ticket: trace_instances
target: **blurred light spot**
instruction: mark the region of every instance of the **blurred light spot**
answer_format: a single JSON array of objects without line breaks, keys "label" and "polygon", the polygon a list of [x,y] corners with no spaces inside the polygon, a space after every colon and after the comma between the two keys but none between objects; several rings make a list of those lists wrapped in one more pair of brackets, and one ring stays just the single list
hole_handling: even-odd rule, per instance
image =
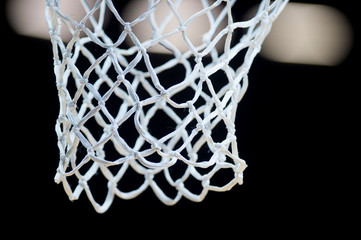
[{"label": "blurred light spot", "polygon": [[[8,21],[10,25],[18,34],[38,38],[49,39],[49,32],[47,24],[45,18],[45,0],[8,0],[7,3],[6,10]],[[85,11],[80,1],[68,0],[60,0],[60,11],[74,19],[74,20],[79,21],[86,15]],[[71,35],[69,31],[64,26],[62,29],[61,35],[64,41],[68,41],[71,39]],[[90,7],[94,6],[95,0],[88,0],[87,2]],[[89,21],[88,21],[86,25],[87,27],[91,27]]]},{"label": "blurred light spot", "polygon": [[261,55],[271,60],[282,62],[306,64],[324,65],[333,66],[337,65],[345,59],[349,53],[351,48],[353,35],[351,26],[346,17],[341,12],[336,9],[326,5],[293,3],[289,3],[274,24],[270,33],[263,44]]},{"label": "blurred light spot", "polygon": [[[157,26],[164,29],[158,34],[163,35],[169,33],[179,28],[180,25],[176,17],[172,12],[166,1],[162,1],[158,6],[154,14],[154,19]],[[186,28],[186,35],[195,47],[199,46],[202,42],[203,33],[204,34],[210,30],[210,24],[207,15],[202,15],[193,20]],[[148,1],[140,0],[131,0],[122,11],[121,15],[125,21],[133,21],[149,9]],[[201,1],[189,0],[182,0],[177,10],[177,12],[183,23],[194,14],[204,8]],[[143,42],[152,39],[153,29],[148,19],[138,23],[132,27],[132,30],[140,41]],[[189,47],[183,37],[181,31],[166,38],[166,41],[174,46],[182,52],[189,50]],[[168,49],[158,44],[148,49],[149,52],[164,53],[171,53]],[[215,16],[216,19],[225,5],[222,3],[221,5],[213,9],[212,12]],[[227,22],[225,17],[218,28],[217,34],[220,30],[227,26]],[[130,45],[135,45],[128,37],[127,42]],[[222,44],[222,40],[217,46],[216,44],[217,50]],[[214,3],[211,0],[209,4]]]},{"label": "blurred light spot", "polygon": [[7,13],[8,21],[14,31],[21,35],[43,38],[49,38],[49,34],[47,25],[45,19],[45,2],[37,0],[7,0]]}]

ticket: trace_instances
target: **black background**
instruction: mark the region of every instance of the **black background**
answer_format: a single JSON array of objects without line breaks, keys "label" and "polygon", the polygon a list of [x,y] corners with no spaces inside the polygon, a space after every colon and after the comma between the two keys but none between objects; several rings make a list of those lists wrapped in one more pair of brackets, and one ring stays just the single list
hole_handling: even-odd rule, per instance
[{"label": "black background", "polygon": [[15,227],[11,232],[16,235],[25,234],[53,237],[91,236],[98,234],[119,238],[145,236],[153,237],[196,236],[206,236],[215,234],[225,239],[232,235],[240,239],[277,236],[290,238],[318,236],[339,234],[344,237],[351,232],[357,222],[355,199],[360,188],[354,186],[359,174],[354,165],[361,159],[355,148],[359,148],[359,133],[356,119],[359,108],[359,91],[356,85],[360,79],[357,61],[358,40],[357,7],[348,1],[308,1],[315,3],[323,3],[336,7],[346,15],[353,25],[355,39],[352,51],[347,59],[338,66],[330,67],[272,62],[261,57],[256,58],[249,74],[250,84],[244,99],[240,103],[236,122],[240,156],[247,161],[248,167],[244,174],[244,184],[224,193],[210,192],[202,203],[195,203],[183,198],[177,205],[170,207],[163,205],[149,189],[134,200],[123,200],[116,198],[110,209],[104,214],[96,213],[83,193],[78,201],[69,201],[61,185],[56,185],[53,180],[58,162],[58,152],[54,127],[58,112],[58,103],[50,42],[17,35],[11,30],[6,21],[4,5],[6,1],[1,1],[2,16],[1,87],[2,100],[1,107],[3,135],[1,166],[2,171],[1,192],[5,222]]}]

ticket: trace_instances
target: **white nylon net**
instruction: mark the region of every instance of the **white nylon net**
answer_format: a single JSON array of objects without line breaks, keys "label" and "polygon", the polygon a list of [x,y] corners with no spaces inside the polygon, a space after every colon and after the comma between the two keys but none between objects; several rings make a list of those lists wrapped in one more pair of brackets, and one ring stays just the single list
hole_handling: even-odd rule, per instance
[{"label": "white nylon net", "polygon": [[[80,22],[61,12],[61,0],[46,0],[46,17],[49,27],[54,56],[54,68],[60,104],[60,111],[56,126],[60,159],[55,181],[62,184],[70,199],[75,200],[84,191],[97,212],[105,212],[110,206],[115,196],[125,199],[134,198],[150,187],[161,201],[169,206],[177,203],[183,196],[193,201],[202,201],[209,191],[227,191],[237,184],[242,184],[245,161],[238,156],[235,122],[237,105],[245,93],[248,83],[248,71],[274,21],[286,4],[287,0],[261,1],[258,10],[249,21],[233,21],[232,10],[235,0],[193,0],[201,2],[203,8],[185,19],[179,13],[178,8],[185,0],[149,0],[147,10],[130,22],[124,20],[111,0],[99,0],[94,3],[84,0],[80,0],[84,9],[84,15]],[[201,17],[208,21],[209,28],[196,45],[188,35],[188,27]],[[135,33],[136,24],[148,22],[153,35],[144,42]],[[104,26],[105,16],[115,19],[119,30],[107,32]],[[177,34],[187,47],[186,51],[178,49],[169,39]],[[169,10],[161,22],[155,20],[160,7]],[[156,46],[165,50],[167,54],[152,54],[149,50]],[[165,27],[171,19],[175,19],[177,26],[169,32]],[[61,28],[71,34],[71,41],[62,40]]]}]

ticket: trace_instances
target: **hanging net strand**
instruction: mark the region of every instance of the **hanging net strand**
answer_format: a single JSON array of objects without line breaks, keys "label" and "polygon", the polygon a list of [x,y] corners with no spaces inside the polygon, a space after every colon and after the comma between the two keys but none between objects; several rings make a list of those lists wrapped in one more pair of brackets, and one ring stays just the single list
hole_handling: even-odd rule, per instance
[{"label": "hanging net strand", "polygon": [[[198,202],[202,201],[209,191],[227,191],[237,184],[242,184],[246,163],[238,154],[235,119],[237,106],[244,95],[248,85],[248,74],[250,67],[273,23],[286,4],[287,0],[261,1],[258,10],[250,20],[236,22],[231,14],[236,0],[199,0],[203,8],[185,19],[180,13],[180,7],[187,0],[149,0],[147,10],[131,21],[125,21],[111,0],[81,1],[84,14],[78,21],[61,11],[61,0],[46,0],[46,17],[54,53],[54,70],[60,105],[58,118],[55,127],[60,155],[55,181],[62,184],[70,200],[77,200],[84,191],[97,212],[106,212],[116,196],[123,199],[133,199],[150,187],[163,204],[173,205],[183,197]],[[200,18],[206,19],[210,28],[201,36],[201,42],[195,42],[187,31]],[[146,41],[135,31],[138,25],[147,23],[152,35]],[[111,16],[113,27],[115,21],[118,27],[112,30],[105,26],[106,16]],[[185,49],[180,48],[170,39],[176,37],[184,43]],[[161,8],[168,10],[161,22],[157,17]],[[174,29],[166,30],[172,18],[176,23]],[[156,48],[163,49],[163,54],[151,53]],[[65,40],[64,31],[71,35],[71,39]]]}]

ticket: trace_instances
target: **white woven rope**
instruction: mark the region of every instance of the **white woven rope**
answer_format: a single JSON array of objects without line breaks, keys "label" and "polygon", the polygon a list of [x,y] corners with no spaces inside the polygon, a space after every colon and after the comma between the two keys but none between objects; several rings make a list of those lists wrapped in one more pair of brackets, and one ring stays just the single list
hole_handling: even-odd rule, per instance
[{"label": "white woven rope", "polygon": [[[248,83],[248,71],[274,21],[286,4],[287,0],[261,1],[258,11],[250,20],[234,22],[231,11],[236,0],[219,0],[215,1],[201,0],[204,8],[185,20],[178,14],[178,7],[182,0],[148,0],[148,10],[131,22],[124,21],[111,0],[99,0],[91,7],[86,0],[81,0],[86,14],[79,22],[61,12],[60,8],[61,0],[46,0],[46,16],[54,52],[54,69],[60,104],[60,111],[56,126],[60,159],[55,181],[63,184],[65,190],[71,200],[76,200],[84,190],[97,212],[105,212],[110,206],[115,196],[125,199],[132,199],[150,187],[161,201],[169,206],[177,203],[183,196],[193,201],[202,201],[209,191],[227,191],[237,184],[242,184],[245,162],[238,154],[235,124],[237,105],[245,93]],[[210,24],[209,30],[202,36],[202,44],[195,46],[187,34],[187,26],[201,16],[206,16]],[[181,66],[185,73],[182,80],[166,87],[160,75],[170,69]],[[122,30],[115,40],[103,29],[106,14],[113,15]],[[148,21],[153,31],[152,38],[142,42],[132,29],[142,21]],[[157,65],[148,49],[158,44],[170,52],[162,63]],[[181,52],[167,38],[179,33],[190,50]],[[171,11],[161,24],[155,21],[156,10],[162,4],[166,4]],[[213,181],[213,177],[223,170],[232,170],[230,180],[221,184]],[[172,31],[164,33],[164,27],[170,17],[175,17],[179,25]],[[160,113],[168,119],[156,126],[167,129],[167,133],[161,136],[154,134],[162,131],[151,127],[154,122],[161,121]],[[69,42],[62,41],[61,28],[67,29],[73,37]],[[201,190],[196,193],[187,181],[198,180]],[[134,175],[141,179],[140,183],[130,190],[121,186],[133,185]],[[103,188],[105,196],[100,201],[93,189]],[[242,60],[235,66],[229,63],[242,53]],[[225,78],[223,86],[216,88],[218,76]],[[219,128],[223,129],[222,139],[214,137]],[[212,10],[217,7],[224,8],[216,17]],[[245,33],[240,39],[234,39],[236,31]],[[165,189],[165,184],[175,192],[171,197]],[[214,46],[222,40],[224,44],[221,51]],[[124,41],[129,37],[133,45],[126,47]],[[228,21],[226,27],[220,29],[222,20]],[[130,130],[131,141],[125,130]],[[127,178],[127,172],[132,172],[132,177]],[[172,125],[171,130],[166,126],[168,122]],[[86,69],[79,67],[87,63]],[[178,99],[184,95],[184,102]],[[176,76],[166,76],[170,80]]]}]

